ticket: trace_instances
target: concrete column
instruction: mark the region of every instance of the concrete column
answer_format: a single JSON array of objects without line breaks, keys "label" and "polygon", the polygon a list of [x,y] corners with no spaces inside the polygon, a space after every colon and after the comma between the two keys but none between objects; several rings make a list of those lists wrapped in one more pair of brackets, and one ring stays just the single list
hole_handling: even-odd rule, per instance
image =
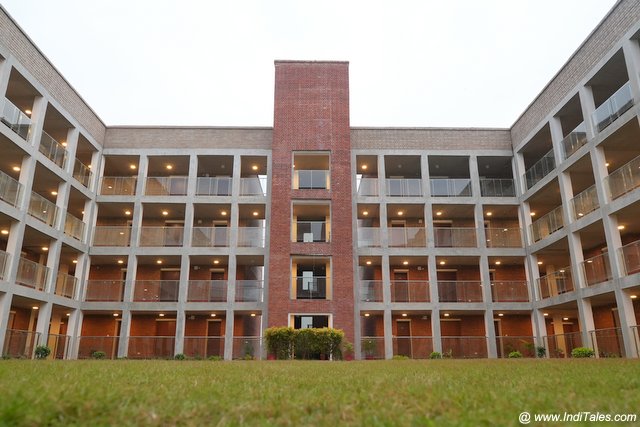
[{"label": "concrete column", "polygon": [[556,349],[561,350],[565,357],[570,357],[570,354],[567,354],[567,350],[566,341],[564,335],[563,315],[553,315],[553,323],[554,333],[556,341]]},{"label": "concrete column", "polygon": [[635,343],[635,338],[631,327],[636,325],[636,321],[633,303],[628,293],[620,289],[615,289],[616,305],[618,309],[618,314],[620,322],[620,326],[624,345],[624,356],[630,358],[637,358],[639,355]]},{"label": "concrete column", "polygon": [[[591,340],[590,331],[595,329],[592,309],[590,300],[586,298],[578,298],[576,301],[578,308],[578,313],[581,332],[582,344],[586,347],[591,347]],[[598,358],[597,349],[593,349],[596,350],[596,356]]]},{"label": "concrete column", "polygon": [[489,358],[497,358],[496,333],[495,335],[494,320],[493,306],[490,283],[491,284],[488,260],[487,255],[482,255],[480,258],[480,270],[482,282],[482,286],[483,298],[485,302],[485,311],[484,315],[486,336],[488,337],[487,350]]},{"label": "concrete column", "polygon": [[588,140],[593,139],[597,133],[592,119],[592,115],[595,110],[595,104],[591,87],[589,86],[584,86],[579,88],[579,96],[582,113],[585,124],[586,132]]},{"label": "concrete column", "polygon": [[[546,358],[550,358],[548,346],[542,338],[547,336],[545,316],[541,310],[534,309],[531,314],[532,330],[535,338],[534,342],[536,346],[541,346],[545,347],[546,351]],[[537,355],[537,349],[536,352]]]},{"label": "concrete column", "polygon": [[43,97],[39,96],[34,99],[31,117],[31,127],[29,135],[29,143],[35,147],[37,152],[39,146],[42,134],[45,117],[47,106],[47,100]]},{"label": "concrete column", "polygon": [[425,154],[421,154],[421,174],[422,180],[421,178],[422,188],[422,195],[427,198],[431,197],[430,181],[430,177],[428,163],[428,156]]},{"label": "concrete column", "polygon": [[39,309],[37,313],[37,321],[35,331],[36,333],[40,334],[40,339],[36,345],[47,345],[53,304],[49,302],[39,302]]},{"label": "concrete column", "polygon": [[131,327],[131,312],[128,308],[124,309],[123,307],[122,313],[122,317],[120,329],[120,335],[117,356],[120,358],[128,356],[128,349],[129,339]]},{"label": "concrete column", "polygon": [[4,349],[4,344],[6,336],[6,332],[10,326],[8,323],[9,318],[11,309],[11,304],[13,295],[10,293],[0,293],[0,332],[0,349]]},{"label": "concrete column", "polygon": [[640,47],[637,40],[627,40],[629,39],[623,41],[622,47],[631,89],[632,96],[636,102],[640,99]]},{"label": "concrete column", "polygon": [[555,161],[556,169],[564,159],[564,150],[562,146],[562,141],[564,137],[561,121],[558,117],[552,117],[549,122],[552,144]]},{"label": "concrete column", "polygon": [[67,159],[64,170],[66,170],[72,177],[74,171],[77,148],[79,137],[79,133],[78,129],[70,128],[67,133],[66,143]]},{"label": "concrete column", "polygon": [[389,359],[393,357],[393,343],[391,303],[391,276],[389,255],[386,254],[381,257],[381,271],[382,279],[383,301],[384,306],[383,319],[385,359]]},{"label": "concrete column", "polygon": [[184,352],[184,347],[185,327],[186,317],[184,307],[185,306],[179,303],[178,308],[176,314],[176,328],[175,341],[174,354],[180,354]]},{"label": "concrete column", "polygon": [[228,303],[227,308],[225,312],[225,334],[224,357],[225,360],[233,360],[234,329],[234,312],[232,303]]},{"label": "concrete column", "polygon": [[383,315],[384,335],[385,359],[393,359],[393,326],[392,313],[391,308],[385,307]]},{"label": "concrete column", "polygon": [[83,317],[83,311],[79,309],[75,309],[70,311],[71,315],[67,319],[68,324],[67,329],[67,335],[70,341],[67,353],[67,359],[77,359],[78,355],[79,347],[79,343],[81,335],[81,328]]},{"label": "concrete column", "polygon": [[4,105],[4,99],[5,99],[9,81],[12,68],[13,60],[11,59],[6,59],[0,63],[0,94],[3,96],[0,99],[0,106],[3,107]]},{"label": "concrete column", "polygon": [[434,351],[442,353],[441,329],[440,320],[440,315],[437,270],[437,261],[435,255],[431,255],[428,259],[428,274],[429,280],[430,300],[434,307],[431,314],[431,319],[433,347]]}]

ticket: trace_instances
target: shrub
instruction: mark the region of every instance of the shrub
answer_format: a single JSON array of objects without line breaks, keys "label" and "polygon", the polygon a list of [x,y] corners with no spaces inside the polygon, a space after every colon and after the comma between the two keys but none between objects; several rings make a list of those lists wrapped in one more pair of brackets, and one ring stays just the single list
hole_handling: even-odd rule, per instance
[{"label": "shrub", "polygon": [[543,346],[540,346],[536,347],[536,353],[538,358],[544,358],[546,355],[546,348]]},{"label": "shrub", "polygon": [[589,348],[585,347],[577,347],[572,350],[571,355],[574,358],[589,358],[594,356],[595,354],[593,350]]},{"label": "shrub", "polygon": [[186,358],[186,357],[183,353],[179,353],[174,356],[175,361],[176,360],[185,360]]},{"label": "shrub", "polygon": [[3,360],[7,360],[11,359],[11,355],[9,354],[3,354],[2,357]]},{"label": "shrub", "polygon": [[522,354],[518,351],[513,351],[508,354],[508,358],[522,358]]},{"label": "shrub", "polygon": [[429,355],[429,359],[442,359],[442,354],[440,352],[434,351]]},{"label": "shrub", "polygon": [[51,351],[49,347],[42,345],[36,347],[35,352],[35,358],[38,359],[45,359],[50,355]]},{"label": "shrub", "polygon": [[93,353],[92,351],[91,357],[94,359],[105,359],[106,357],[106,353],[103,351],[94,351]]},{"label": "shrub", "polygon": [[221,356],[215,355],[213,356],[208,357],[208,360],[213,361],[221,361],[224,359]]},{"label": "shrub", "polygon": [[254,360],[254,357],[250,354],[246,353],[248,354],[245,354],[244,359],[245,360]]},{"label": "shrub", "polygon": [[266,341],[268,353],[274,355],[277,360],[286,360],[291,358],[292,354],[295,331],[292,327],[272,327],[265,330],[264,336]]},{"label": "shrub", "polygon": [[344,360],[353,360],[354,352],[354,347],[352,343],[346,340],[344,340],[342,344],[341,357],[342,355]]},{"label": "shrub", "polygon": [[393,360],[409,360],[409,357],[405,355],[394,355],[393,358]]}]

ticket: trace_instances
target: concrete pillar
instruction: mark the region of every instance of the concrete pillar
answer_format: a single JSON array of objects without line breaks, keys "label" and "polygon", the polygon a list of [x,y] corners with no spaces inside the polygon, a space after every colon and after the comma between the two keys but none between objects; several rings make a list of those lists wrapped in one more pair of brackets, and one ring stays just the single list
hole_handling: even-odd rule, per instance
[{"label": "concrete pillar", "polygon": [[0,293],[0,351],[4,351],[4,344],[6,336],[6,332],[10,327],[8,322],[10,314],[11,309],[12,295],[11,293]]},{"label": "concrete pillar", "polygon": [[393,359],[393,326],[392,313],[391,308],[385,307],[383,314],[384,336],[384,341],[385,359]]},{"label": "concrete pillar", "polygon": [[120,329],[120,335],[118,348],[117,357],[122,358],[128,356],[128,349],[132,318],[131,311],[128,309],[122,309],[122,317]]},{"label": "concrete pillar", "polygon": [[[590,300],[586,298],[578,298],[577,300],[578,312],[582,342],[583,346],[590,347],[592,343],[590,331],[595,329],[592,309]],[[597,349],[593,348],[596,350],[596,357],[598,357]]]},{"label": "concrete pillar", "polygon": [[389,359],[393,357],[393,342],[391,304],[391,281],[390,262],[388,254],[381,257],[381,267],[383,298],[384,309],[383,316],[384,345],[385,353],[385,358]]},{"label": "concrete pillar", "polygon": [[38,302],[39,309],[37,315],[37,321],[36,325],[35,332],[39,334],[40,338],[37,345],[45,345],[48,343],[48,339],[51,316],[53,304],[49,302]]},{"label": "concrete pillar", "polygon": [[622,45],[626,67],[629,78],[629,82],[631,87],[631,91],[633,98],[637,103],[640,98],[640,47],[636,39],[631,40],[627,39],[623,41]]},{"label": "concrete pillar", "polygon": [[67,359],[77,359],[78,355],[79,347],[81,336],[82,324],[83,318],[83,314],[82,310],[78,309],[70,310],[71,315],[67,319],[67,335],[70,342],[67,353]]},{"label": "concrete pillar", "polygon": [[633,304],[629,294],[621,289],[616,289],[615,291],[616,305],[618,309],[618,314],[620,322],[620,326],[623,339],[625,357],[632,358],[638,358],[638,350],[635,344],[635,337],[631,327],[637,325]]},{"label": "concrete pillar", "polygon": [[588,140],[593,139],[597,133],[592,119],[592,115],[595,110],[595,104],[592,90],[590,86],[583,86],[579,88],[579,96],[582,113],[585,124],[585,127]]}]

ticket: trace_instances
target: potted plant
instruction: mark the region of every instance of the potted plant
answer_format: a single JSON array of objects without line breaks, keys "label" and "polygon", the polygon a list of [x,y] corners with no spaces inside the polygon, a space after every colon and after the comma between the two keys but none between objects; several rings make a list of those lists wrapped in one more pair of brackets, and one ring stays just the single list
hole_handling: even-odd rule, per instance
[{"label": "potted plant", "polygon": [[353,344],[346,340],[343,344],[343,348],[342,352],[344,360],[347,361],[352,361],[354,358],[354,349]]},{"label": "potted plant", "polygon": [[364,352],[366,360],[370,360],[374,359],[374,353],[376,349],[376,342],[372,339],[365,339],[362,343],[362,351]]}]

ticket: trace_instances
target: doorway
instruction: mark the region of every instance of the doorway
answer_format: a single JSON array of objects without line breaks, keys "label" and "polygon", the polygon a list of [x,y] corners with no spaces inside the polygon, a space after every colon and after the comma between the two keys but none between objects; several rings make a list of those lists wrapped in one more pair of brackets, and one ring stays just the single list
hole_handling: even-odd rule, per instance
[{"label": "doorway", "polygon": [[408,270],[393,270],[393,302],[409,302],[409,293],[408,274]]},{"label": "doorway", "polygon": [[222,338],[222,323],[220,319],[208,319],[207,324],[207,338],[206,355],[207,357],[214,356],[222,356],[222,344],[225,340]]},{"label": "doorway", "polygon": [[400,355],[410,357],[412,357],[411,322],[409,319],[398,319],[396,322],[397,334],[397,342],[396,355]]}]

